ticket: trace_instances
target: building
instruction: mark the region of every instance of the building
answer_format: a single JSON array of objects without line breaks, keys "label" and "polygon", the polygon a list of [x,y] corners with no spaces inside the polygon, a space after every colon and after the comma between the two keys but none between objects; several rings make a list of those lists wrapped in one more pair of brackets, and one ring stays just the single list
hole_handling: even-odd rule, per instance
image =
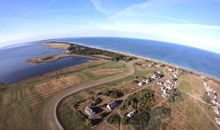
[{"label": "building", "polygon": [[215,120],[218,125],[220,125],[220,118],[215,117]]},{"label": "building", "polygon": [[157,84],[161,86],[162,84],[163,86],[163,82],[162,81],[158,81]]},{"label": "building", "polygon": [[138,84],[138,86],[142,87],[143,85],[148,84],[152,81],[148,78],[148,79],[140,81]]},{"label": "building", "polygon": [[149,79],[148,77],[145,81],[146,84],[150,83],[151,81],[150,77]]},{"label": "building", "polygon": [[140,81],[138,84],[138,86],[142,87],[144,84],[144,82]]},{"label": "building", "polygon": [[134,110],[130,112],[126,115],[126,116],[131,118],[134,114],[138,113],[138,110]]},{"label": "building", "polygon": [[156,71],[158,72],[153,73],[153,75],[151,75],[151,78],[154,79],[159,79],[165,76],[164,75],[161,71]]},{"label": "building", "polygon": [[119,105],[118,104],[114,99],[113,101],[108,104],[107,104],[106,108],[110,110],[112,110]]},{"label": "building", "polygon": [[92,116],[96,114],[96,112],[92,110],[93,109],[87,106],[85,109],[85,113],[89,116]]},{"label": "building", "polygon": [[219,113],[220,115],[219,110],[217,106],[214,106],[213,109],[216,115],[219,115]]}]

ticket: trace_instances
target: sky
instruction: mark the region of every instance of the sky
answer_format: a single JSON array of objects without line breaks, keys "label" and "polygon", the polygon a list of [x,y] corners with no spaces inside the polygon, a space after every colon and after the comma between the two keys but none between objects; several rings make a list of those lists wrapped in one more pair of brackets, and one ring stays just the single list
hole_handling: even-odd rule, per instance
[{"label": "sky", "polygon": [[195,47],[202,49],[208,50],[213,52],[220,53],[220,0],[0,0],[0,47],[2,47],[22,42],[38,40],[50,38],[69,37],[105,36],[118,37],[128,37],[154,40],[170,42]]}]

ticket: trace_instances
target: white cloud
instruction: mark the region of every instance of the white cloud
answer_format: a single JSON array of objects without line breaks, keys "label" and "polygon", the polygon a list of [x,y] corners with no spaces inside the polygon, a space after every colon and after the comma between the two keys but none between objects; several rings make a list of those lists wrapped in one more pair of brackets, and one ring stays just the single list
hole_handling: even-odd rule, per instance
[{"label": "white cloud", "polygon": [[90,0],[90,1],[94,6],[97,11],[103,14],[107,14],[107,10],[104,8],[102,4],[103,4],[103,1],[101,0]]}]

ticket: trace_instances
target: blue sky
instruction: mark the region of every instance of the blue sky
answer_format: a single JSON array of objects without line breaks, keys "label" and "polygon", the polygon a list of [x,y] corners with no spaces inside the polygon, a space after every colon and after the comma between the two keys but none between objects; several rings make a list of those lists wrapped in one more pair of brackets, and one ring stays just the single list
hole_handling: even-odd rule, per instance
[{"label": "blue sky", "polygon": [[195,47],[215,52],[220,53],[220,0],[0,0],[0,47],[6,46],[10,44],[41,39],[61,37],[99,36],[110,36],[129,37],[149,39],[176,43]]}]

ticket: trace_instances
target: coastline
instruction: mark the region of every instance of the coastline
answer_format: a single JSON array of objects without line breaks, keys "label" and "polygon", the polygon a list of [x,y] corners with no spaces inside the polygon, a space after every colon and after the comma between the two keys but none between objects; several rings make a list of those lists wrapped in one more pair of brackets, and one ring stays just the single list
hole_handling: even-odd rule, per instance
[{"label": "coastline", "polygon": [[57,42],[59,43],[70,44],[74,44],[83,46],[95,49],[99,49],[101,50],[108,51],[116,53],[121,54],[128,56],[130,56],[143,59],[146,60],[153,61],[151,62],[156,62],[162,64],[168,65],[176,68],[179,68],[185,71],[190,72],[197,75],[202,76],[206,78],[208,78],[216,81],[220,81],[220,77],[217,77],[213,75],[210,75],[206,73],[200,72],[196,70],[191,69],[184,66],[180,66],[175,64],[169,63],[165,61],[154,59],[147,57],[137,55],[130,53],[123,52],[115,50],[102,48],[97,46],[90,46],[82,43],[74,42]]},{"label": "coastline", "polygon": [[65,58],[75,57],[79,57],[86,58],[94,59],[94,57],[85,56],[81,55],[73,54],[56,54],[54,55],[41,57],[33,58],[27,60],[27,63],[34,64],[38,64],[42,63],[51,62]]}]

